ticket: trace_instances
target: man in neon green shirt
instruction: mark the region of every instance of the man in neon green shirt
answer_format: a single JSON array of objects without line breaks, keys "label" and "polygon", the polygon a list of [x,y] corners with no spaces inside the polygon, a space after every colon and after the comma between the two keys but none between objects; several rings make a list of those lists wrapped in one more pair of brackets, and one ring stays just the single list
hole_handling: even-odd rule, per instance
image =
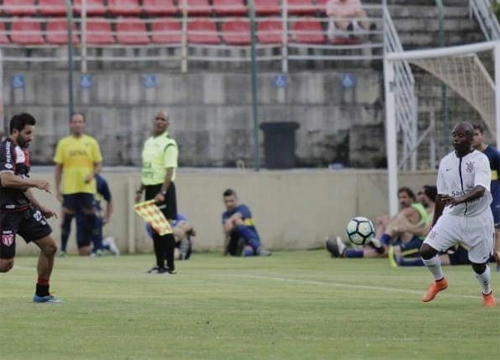
[{"label": "man in neon green shirt", "polygon": [[[54,159],[55,165],[55,177],[57,196],[63,207],[63,217],[61,227],[61,253],[62,257],[66,252],[67,243],[71,229],[71,222],[77,211],[81,211],[85,216],[87,222],[88,236],[101,230],[96,226],[96,210],[94,202],[94,197],[96,193],[96,186],[95,175],[101,171],[102,156],[99,145],[94,138],[84,133],[85,121],[83,114],[76,113],[71,116],[70,125],[70,135],[63,138],[58,142]],[[91,245],[78,248],[80,255],[90,255]],[[102,250],[102,244],[93,244],[98,250]]]},{"label": "man in neon green shirt", "polygon": [[[167,131],[170,124],[169,114],[165,111],[161,111],[155,117],[152,136],[146,140],[142,153],[142,175],[141,185],[138,191],[137,189],[135,201],[139,203],[145,191],[145,200],[150,200],[154,199],[159,208],[170,223],[177,218],[177,208],[175,182],[176,170],[178,163],[178,149],[176,141],[170,137]],[[175,244],[175,238],[173,234],[169,234],[161,236],[153,230],[153,241],[156,260],[156,266],[147,272],[161,274],[175,274],[174,256]]]}]

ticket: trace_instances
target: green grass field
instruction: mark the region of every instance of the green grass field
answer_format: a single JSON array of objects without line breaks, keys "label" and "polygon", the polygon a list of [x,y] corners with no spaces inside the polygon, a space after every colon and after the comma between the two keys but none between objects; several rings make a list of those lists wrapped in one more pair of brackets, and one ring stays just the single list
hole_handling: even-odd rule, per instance
[{"label": "green grass field", "polygon": [[[268,258],[224,258],[218,253],[194,254],[191,260],[178,264],[178,274],[173,276],[146,274],[146,270],[153,264],[153,255],[89,258],[72,257],[57,259],[52,281],[52,292],[65,300],[65,304],[35,304],[31,302],[34,286],[36,257],[19,257],[13,270],[7,274],[0,274],[0,358],[8,360],[49,359],[388,359],[500,359],[500,306],[493,309],[483,309],[479,286],[469,266],[444,267],[450,287],[433,302],[424,305],[418,300],[432,278],[425,268],[391,268],[386,260],[342,260],[329,258],[325,251],[302,251],[297,252],[279,252]],[[493,288],[500,295],[500,274],[492,271]]]}]

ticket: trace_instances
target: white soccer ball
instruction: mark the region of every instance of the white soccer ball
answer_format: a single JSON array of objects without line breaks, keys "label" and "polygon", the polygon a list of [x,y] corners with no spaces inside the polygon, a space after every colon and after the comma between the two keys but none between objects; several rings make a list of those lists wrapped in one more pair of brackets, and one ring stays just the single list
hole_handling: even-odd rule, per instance
[{"label": "white soccer ball", "polygon": [[346,227],[346,232],[347,236],[352,243],[356,245],[363,245],[368,243],[373,237],[375,233],[374,226],[372,222],[368,218],[359,216],[350,219]]}]

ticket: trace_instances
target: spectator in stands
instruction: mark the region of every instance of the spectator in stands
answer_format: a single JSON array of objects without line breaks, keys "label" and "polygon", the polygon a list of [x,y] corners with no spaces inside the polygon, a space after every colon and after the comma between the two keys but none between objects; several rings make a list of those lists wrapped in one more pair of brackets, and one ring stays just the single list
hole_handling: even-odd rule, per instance
[{"label": "spectator in stands", "polygon": [[490,164],[491,174],[491,181],[490,188],[493,200],[490,206],[493,214],[495,229],[495,239],[494,256],[496,260],[496,270],[500,272],[500,182],[499,178],[500,170],[500,154],[498,150],[492,146],[485,143],[484,138],[484,134],[482,126],[478,124],[474,124],[474,131],[473,148],[482,152],[487,156]]},{"label": "spectator in stands", "polygon": [[336,37],[339,31],[350,36],[355,32],[359,30],[373,31],[376,27],[375,24],[369,22],[367,18],[367,13],[362,9],[361,0],[329,0],[326,4],[326,14],[330,17],[327,33],[329,39]]},{"label": "spectator in stands", "polygon": [[54,158],[55,166],[55,176],[57,199],[62,202],[62,208],[63,214],[61,228],[61,256],[65,254],[72,221],[77,211],[83,212],[87,224],[85,228],[90,238],[92,232],[97,231],[97,217],[94,199],[96,192],[96,184],[95,177],[101,170],[102,157],[99,145],[95,138],[85,134],[85,119],[82,113],[73,113],[69,122],[71,134],[58,141]]},{"label": "spectator in stands", "polygon": [[349,248],[338,235],[335,240],[331,239],[327,239],[326,244],[326,249],[331,253],[332,257],[349,258],[365,258],[386,257],[388,247],[393,243],[404,241],[408,242],[412,240],[413,236],[405,233],[398,228],[401,224],[405,222],[418,227],[423,228],[432,220],[432,216],[428,213],[422,204],[416,201],[416,197],[413,191],[407,187],[401,187],[398,191],[398,198],[400,206],[400,212],[395,216],[391,218],[386,215],[378,217],[376,223],[376,234],[371,240],[369,244],[360,249],[356,248]]},{"label": "spectator in stands", "polygon": [[[110,220],[113,210],[113,202],[111,193],[106,179],[99,174],[96,174],[96,181],[97,193],[94,200],[97,211],[97,218],[96,216],[97,225],[89,238],[88,232],[84,231],[86,224],[84,215],[81,211],[77,211],[76,216],[76,222],[77,232],[76,237],[80,255],[86,255],[99,256],[103,255],[103,250],[107,250],[113,254],[119,256],[120,252],[113,237],[106,237],[103,241],[103,228]],[[106,201],[106,208],[104,212],[102,201]],[[90,253],[90,246],[92,242],[93,248]],[[85,252],[81,251],[85,248]]]},{"label": "spectator in stands", "polygon": [[238,198],[236,192],[232,189],[226,189],[223,194],[223,198],[226,210],[222,215],[222,222],[225,239],[223,253],[225,255],[229,254],[232,256],[270,256],[271,252],[263,248],[262,244],[254,223],[250,209],[245,204],[238,204]]},{"label": "spectator in stands", "polygon": [[[176,242],[175,247],[175,256],[174,254],[176,260],[188,260],[192,253],[192,237],[196,237],[196,232],[193,226],[183,214],[177,212],[177,218],[172,221],[171,225]],[[146,230],[150,238],[153,238],[152,227],[148,224],[146,224]]]}]

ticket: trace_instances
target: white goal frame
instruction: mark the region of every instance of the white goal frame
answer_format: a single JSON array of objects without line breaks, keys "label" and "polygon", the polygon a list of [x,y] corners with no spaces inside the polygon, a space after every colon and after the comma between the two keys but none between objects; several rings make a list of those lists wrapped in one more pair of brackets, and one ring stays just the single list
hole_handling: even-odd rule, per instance
[{"label": "white goal frame", "polygon": [[[398,213],[398,200],[397,196],[398,182],[398,151],[397,144],[398,128],[401,124],[401,120],[396,107],[396,97],[405,96],[407,102],[412,103],[416,106],[416,97],[412,99],[408,99],[408,94],[396,94],[396,91],[400,91],[400,83],[396,84],[396,66],[403,63],[405,67],[409,69],[408,62],[421,59],[457,56],[487,51],[491,51],[494,59],[494,80],[491,85],[495,94],[494,97],[494,124],[488,124],[490,130],[495,136],[497,146],[500,146],[500,93],[497,88],[500,83],[500,41],[490,41],[481,43],[444,48],[386,53],[384,59],[384,75],[386,122],[386,127],[385,131],[388,174],[388,184],[389,214],[392,216]],[[411,123],[410,127],[416,128],[418,117],[417,111],[410,111]],[[410,97],[414,96],[413,89]],[[413,80],[412,74],[410,74],[411,80]],[[414,84],[407,84],[413,87]]]}]

